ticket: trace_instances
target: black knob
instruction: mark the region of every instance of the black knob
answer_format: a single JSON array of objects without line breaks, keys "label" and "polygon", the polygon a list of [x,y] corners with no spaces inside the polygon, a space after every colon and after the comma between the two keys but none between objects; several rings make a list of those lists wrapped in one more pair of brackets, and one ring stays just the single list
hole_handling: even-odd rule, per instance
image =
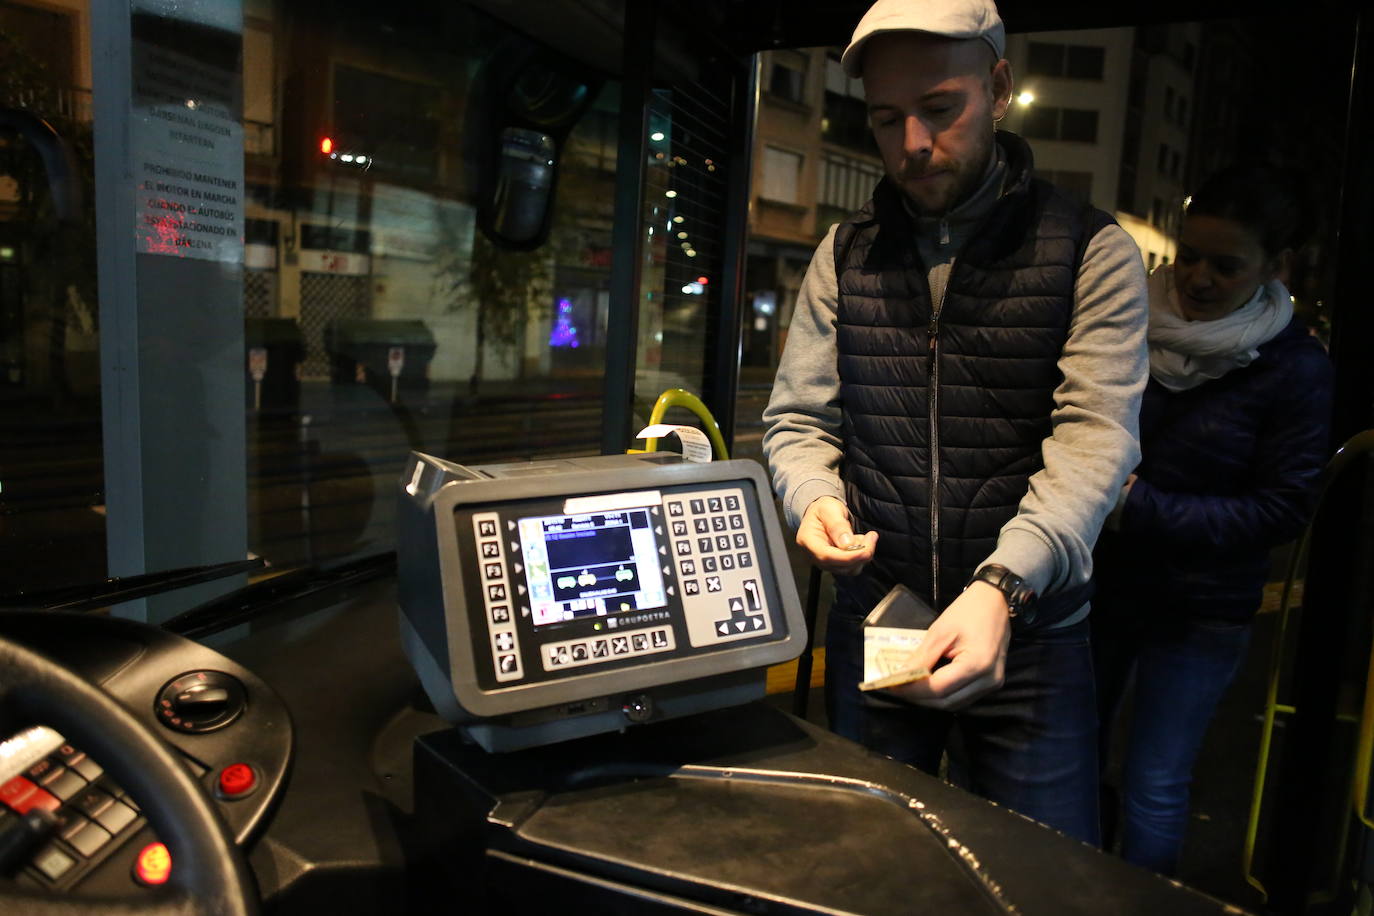
[{"label": "black knob", "polygon": [[648,722],[654,715],[654,706],[652,698],[647,694],[639,694],[627,698],[622,707],[622,711],[628,721],[637,724]]},{"label": "black knob", "polygon": [[242,712],[246,705],[246,694],[241,682],[227,673],[212,671],[197,671],[184,674],[166,684],[159,693],[154,705],[158,720],[171,729],[187,733],[206,733],[223,727],[234,721]]}]

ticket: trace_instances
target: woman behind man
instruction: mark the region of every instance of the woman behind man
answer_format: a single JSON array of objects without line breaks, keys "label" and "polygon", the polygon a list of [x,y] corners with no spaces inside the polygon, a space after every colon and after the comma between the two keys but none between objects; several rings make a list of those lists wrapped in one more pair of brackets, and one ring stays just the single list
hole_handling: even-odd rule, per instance
[{"label": "woman behind man", "polygon": [[1139,416],[1143,460],[1127,481],[1096,554],[1098,591],[1091,616],[1104,748],[1109,746],[1112,720],[1133,671],[1135,689],[1121,790],[1121,853],[1127,860],[1169,875],[1176,870],[1186,825],[1192,768],[1217,704],[1244,659],[1251,619],[1260,606],[1272,548],[1295,538],[1306,524],[1315,496],[1315,484],[1328,454],[1332,372],[1325,350],[1294,315],[1291,297],[1280,279],[1301,239],[1302,204],[1291,181],[1278,170],[1258,166],[1231,168],[1213,177],[1192,199],[1182,225],[1175,262],[1150,275],[1150,379]]}]

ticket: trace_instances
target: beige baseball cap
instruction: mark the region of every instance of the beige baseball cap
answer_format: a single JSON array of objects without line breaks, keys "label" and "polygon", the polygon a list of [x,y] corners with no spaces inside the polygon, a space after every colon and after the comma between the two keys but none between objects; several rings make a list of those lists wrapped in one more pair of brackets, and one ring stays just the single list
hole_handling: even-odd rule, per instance
[{"label": "beige baseball cap", "polygon": [[1000,60],[1005,55],[1005,29],[993,0],[877,0],[861,19],[841,59],[843,70],[851,77],[861,77],[863,48],[866,42],[875,35],[892,32],[916,31],[953,39],[981,38],[989,44]]}]

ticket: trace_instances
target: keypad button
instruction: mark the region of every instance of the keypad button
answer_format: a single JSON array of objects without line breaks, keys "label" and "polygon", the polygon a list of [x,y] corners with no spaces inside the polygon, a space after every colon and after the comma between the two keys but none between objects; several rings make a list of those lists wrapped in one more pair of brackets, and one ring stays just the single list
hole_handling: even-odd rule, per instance
[{"label": "keypad button", "polygon": [[61,765],[49,758],[45,758],[32,766],[24,773],[25,777],[34,782],[43,785],[50,779],[55,777],[61,769]]},{"label": "keypad button", "polygon": [[736,548],[746,548],[748,544],[747,536],[743,533],[738,533],[733,536],[733,543]]},{"label": "keypad button", "polygon": [[720,535],[715,538],[716,547],[720,550],[728,550],[731,546],[731,540],[729,536],[725,535]]},{"label": "keypad button", "polygon": [[40,851],[33,859],[32,864],[43,876],[54,882],[58,880],[70,870],[77,862],[74,858],[55,845],[49,845]]},{"label": "keypad button", "polygon": [[107,808],[97,817],[97,821],[112,834],[118,834],[137,819],[137,813],[125,804],[116,802]]},{"label": "keypad button", "polygon": [[735,561],[733,556],[727,553],[720,556],[720,565],[723,570],[731,570],[735,568]]},{"label": "keypad button", "polygon": [[710,524],[708,518],[698,518],[694,520],[694,529],[697,534],[707,534],[710,530]]},{"label": "keypad button", "polygon": [[84,779],[71,770],[64,768],[50,781],[44,787],[61,801],[67,801],[75,795],[85,789],[88,784]]},{"label": "keypad button", "polygon": [[685,521],[674,521],[672,524],[672,532],[674,537],[682,537],[687,535],[687,526]]},{"label": "keypad button", "polygon": [[692,499],[690,502],[690,506],[692,513],[700,515],[705,512],[705,507],[703,499]]},{"label": "keypad button", "polygon": [[83,815],[69,806],[58,809],[53,813],[56,823],[56,829],[57,835],[65,839],[70,835],[73,835],[84,827],[90,820]]},{"label": "keypad button", "polygon": [[717,571],[718,567],[717,558],[709,556],[702,559],[702,567],[703,571],[709,573]]},{"label": "keypad button", "polygon": [[747,552],[742,552],[737,555],[737,563],[740,568],[748,568],[752,567],[753,563],[751,554]]},{"label": "keypad button", "polygon": [[685,560],[680,562],[680,568],[682,576],[690,576],[696,574],[696,569],[694,561],[690,560]]},{"label": "keypad button", "polygon": [[500,546],[498,541],[486,541],[481,543],[481,554],[484,559],[494,559],[500,557]]},{"label": "keypad button", "polygon": [[731,511],[738,511],[740,508],[740,501],[738,496],[730,495],[725,498],[726,508]]},{"label": "keypad button", "polygon": [[711,519],[711,526],[713,531],[718,532],[722,532],[726,530],[727,523],[723,516],[713,516]]},{"label": "keypad button", "polygon": [[86,754],[76,749],[71,744],[64,744],[52,755],[62,764],[69,767],[74,766],[76,762],[86,757]]},{"label": "keypad button", "polygon": [[692,580],[686,580],[683,584],[685,595],[698,595],[700,592],[700,585],[697,579],[690,579]]},{"label": "keypad button", "polygon": [[712,512],[721,512],[723,509],[723,502],[721,497],[713,497],[708,499],[708,509]]},{"label": "keypad button", "polygon": [[495,537],[497,534],[497,523],[493,520],[482,520],[478,522],[478,528],[479,536],[484,537]]},{"label": "keypad button", "polygon": [[685,540],[677,542],[676,547],[676,553],[680,556],[688,556],[691,552],[691,543]]},{"label": "keypad button", "polygon": [[88,858],[94,855],[112,839],[110,832],[105,829],[98,824],[89,822],[71,836],[65,838],[81,855]]},{"label": "keypad button", "polygon": [[668,504],[668,511],[670,516],[679,517],[683,515],[684,513],[683,505],[681,501],[670,501]]},{"label": "keypad button", "polygon": [[742,515],[738,514],[734,514],[729,517],[729,527],[733,530],[744,530],[744,519]]},{"label": "keypad button", "polygon": [[507,597],[507,592],[504,584],[489,585],[487,591],[489,600],[496,601],[504,601]]},{"label": "keypad button", "polygon": [[91,818],[95,818],[113,803],[114,799],[109,795],[97,788],[89,788],[75,798],[74,803],[77,809]]},{"label": "keypad button", "polygon": [[699,552],[704,553],[712,552],[714,548],[714,543],[710,537],[705,537],[697,539],[697,545]]}]

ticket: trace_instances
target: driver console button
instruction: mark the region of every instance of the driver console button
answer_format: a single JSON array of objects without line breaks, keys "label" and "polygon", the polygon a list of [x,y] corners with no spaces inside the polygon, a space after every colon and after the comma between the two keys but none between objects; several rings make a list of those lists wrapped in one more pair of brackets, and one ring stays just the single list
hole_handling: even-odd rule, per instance
[{"label": "driver console button", "polygon": [[35,869],[50,881],[56,882],[76,865],[76,859],[55,845],[50,845],[39,851],[32,862]]},{"label": "driver console button", "polygon": [[78,774],[89,782],[93,782],[103,774],[103,768],[88,756],[83,755],[81,759],[70,765]]},{"label": "driver console button", "polygon": [[63,801],[67,801],[85,788],[88,784],[86,780],[70,769],[63,768],[60,772],[56,773],[54,777],[44,783],[44,788]]},{"label": "driver console button", "polygon": [[257,777],[255,771],[250,765],[243,763],[236,763],[225,767],[220,771],[217,783],[219,794],[226,799],[235,799],[243,797],[249,794],[257,787]]},{"label": "driver console button", "polygon": [[91,818],[98,818],[110,805],[114,804],[114,800],[111,796],[96,788],[91,788],[78,796],[74,801],[77,810]]},{"label": "driver console button", "polygon": [[137,813],[127,805],[119,802],[115,802],[100,813],[97,817],[97,822],[112,834],[117,835],[137,819]]},{"label": "driver console button", "polygon": [[136,881],[146,886],[154,886],[166,883],[170,876],[172,864],[170,854],[166,846],[160,842],[149,843],[142,849],[136,858],[133,871]]},{"label": "driver console button", "polygon": [[0,802],[19,814],[25,814],[37,807],[49,811],[56,811],[61,805],[61,801],[55,796],[21,776],[11,779],[0,787]]},{"label": "driver console button", "polygon": [[86,822],[68,834],[64,835],[64,839],[84,857],[89,858],[93,856],[112,839],[111,833],[96,823]]}]

